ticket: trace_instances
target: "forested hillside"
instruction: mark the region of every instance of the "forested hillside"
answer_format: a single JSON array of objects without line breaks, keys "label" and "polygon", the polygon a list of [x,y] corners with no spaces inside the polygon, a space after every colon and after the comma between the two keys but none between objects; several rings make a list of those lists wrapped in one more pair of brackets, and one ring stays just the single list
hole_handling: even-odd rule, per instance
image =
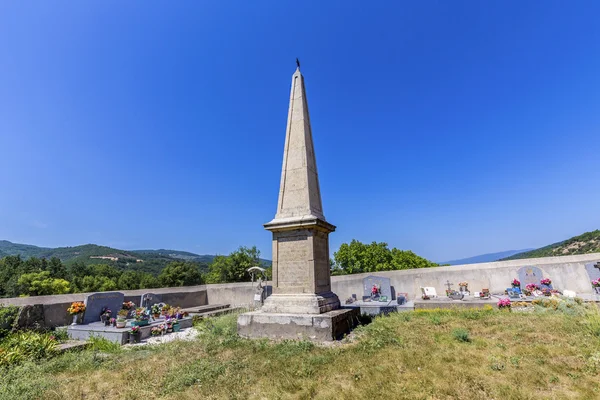
[{"label": "forested hillside", "polygon": [[502,260],[508,260],[545,257],[573,255],[593,253],[600,253],[600,230],[596,230],[591,232],[587,232],[581,235],[573,237],[567,240],[549,245],[541,248],[513,255]]},{"label": "forested hillside", "polygon": [[[220,283],[249,281],[250,277],[246,271],[250,267],[265,263],[256,247],[241,247],[227,256],[214,256],[210,263],[202,261],[176,259],[160,253],[133,253],[101,246],[87,245],[68,248],[46,249],[25,245],[22,249],[27,251],[28,258],[19,255],[7,255],[0,259],[0,297],[30,296],[88,292],[196,285],[204,283]],[[12,253],[19,251],[19,245],[4,242],[4,247]],[[56,256],[61,255],[66,261]],[[37,253],[40,257],[30,255]]]}]

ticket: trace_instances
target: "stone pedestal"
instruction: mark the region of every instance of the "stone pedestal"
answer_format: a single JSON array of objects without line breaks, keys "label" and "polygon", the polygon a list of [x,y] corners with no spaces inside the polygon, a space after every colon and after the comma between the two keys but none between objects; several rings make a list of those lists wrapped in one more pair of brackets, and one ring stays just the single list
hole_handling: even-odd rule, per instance
[{"label": "stone pedestal", "polygon": [[338,340],[348,333],[357,325],[360,314],[360,309],[338,309],[319,314],[274,313],[266,312],[261,310],[242,314],[238,317],[238,332],[240,336],[250,338],[258,338],[265,337],[273,339],[303,339],[315,341],[327,341]]}]

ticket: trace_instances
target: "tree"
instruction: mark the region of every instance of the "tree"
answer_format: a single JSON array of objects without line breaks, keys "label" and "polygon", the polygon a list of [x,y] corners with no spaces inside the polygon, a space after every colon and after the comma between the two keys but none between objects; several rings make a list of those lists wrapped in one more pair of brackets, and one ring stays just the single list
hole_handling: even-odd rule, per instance
[{"label": "tree", "polygon": [[378,243],[364,244],[356,240],[352,240],[350,244],[345,243],[341,245],[338,251],[334,253],[334,263],[332,269],[332,274],[336,275],[393,270],[418,268],[433,267],[438,265],[419,256],[410,251],[405,251],[394,248],[391,251],[386,243],[382,242]]},{"label": "tree", "polygon": [[161,285],[165,287],[189,286],[201,284],[203,280],[197,264],[191,262],[179,261],[175,261],[167,265],[161,272],[158,277]]},{"label": "tree", "polygon": [[213,260],[209,267],[209,272],[206,280],[210,283],[245,282],[251,279],[247,271],[248,268],[260,265],[260,251],[254,246],[250,248],[242,246],[228,256],[216,256]]},{"label": "tree", "polygon": [[46,295],[65,294],[70,292],[70,283],[63,279],[50,278],[50,271],[42,271],[40,272],[34,272],[21,275],[18,280],[18,284],[21,289],[21,293],[34,296],[41,295]]},{"label": "tree", "polygon": [[65,266],[61,261],[60,259],[56,257],[52,257],[49,262],[47,270],[51,273],[50,274],[53,278],[66,279],[67,277],[67,270]]}]

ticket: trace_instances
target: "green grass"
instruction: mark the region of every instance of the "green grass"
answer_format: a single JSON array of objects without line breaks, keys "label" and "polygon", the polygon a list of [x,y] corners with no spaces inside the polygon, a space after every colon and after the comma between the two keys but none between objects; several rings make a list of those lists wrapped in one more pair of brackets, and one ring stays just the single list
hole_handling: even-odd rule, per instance
[{"label": "green grass", "polygon": [[346,399],[369,398],[410,399],[564,399],[600,399],[600,312],[572,302],[566,309],[580,312],[566,313],[554,304],[537,305],[534,313],[522,313],[492,310],[424,310],[375,318],[371,324],[357,328],[350,338],[329,346],[322,346],[306,341],[245,340],[236,336],[236,314],[204,320],[198,324],[199,338],[188,342],[173,342],[158,346],[117,349],[97,339],[92,349],[61,355],[45,361],[26,362],[3,371],[0,383],[0,399],[81,399],[124,398],[129,399]]}]

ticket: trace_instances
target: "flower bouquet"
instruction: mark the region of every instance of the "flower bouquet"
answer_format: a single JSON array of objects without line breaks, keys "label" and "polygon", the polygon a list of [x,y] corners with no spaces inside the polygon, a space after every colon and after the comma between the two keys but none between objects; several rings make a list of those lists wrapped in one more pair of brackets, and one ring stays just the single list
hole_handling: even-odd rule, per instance
[{"label": "flower bouquet", "polygon": [[511,308],[511,300],[508,298],[503,298],[498,301],[497,305],[499,309],[506,309],[510,310]]},{"label": "flower bouquet", "polygon": [[155,304],[151,306],[151,312],[154,318],[157,319],[160,317],[161,311],[161,307],[157,304]]},{"label": "flower bouquet", "polygon": [[125,310],[130,310],[134,308],[135,308],[135,303],[131,302],[133,301],[123,302],[122,309]]},{"label": "flower bouquet", "polygon": [[600,293],[600,278],[591,281],[592,286],[594,287],[597,293]]},{"label": "flower bouquet", "polygon": [[551,279],[547,278],[543,278],[545,279],[541,279],[540,282],[541,285],[548,286],[552,284],[552,283]]},{"label": "flower bouquet", "polygon": [[84,303],[82,302],[73,302],[69,308],[67,310],[68,313],[73,316],[73,320],[71,325],[77,325],[77,321],[80,314],[81,314],[85,311],[86,307]]},{"label": "flower bouquet", "polygon": [[519,280],[515,278],[511,283],[511,285],[513,288],[516,287],[520,287],[521,284]]}]

